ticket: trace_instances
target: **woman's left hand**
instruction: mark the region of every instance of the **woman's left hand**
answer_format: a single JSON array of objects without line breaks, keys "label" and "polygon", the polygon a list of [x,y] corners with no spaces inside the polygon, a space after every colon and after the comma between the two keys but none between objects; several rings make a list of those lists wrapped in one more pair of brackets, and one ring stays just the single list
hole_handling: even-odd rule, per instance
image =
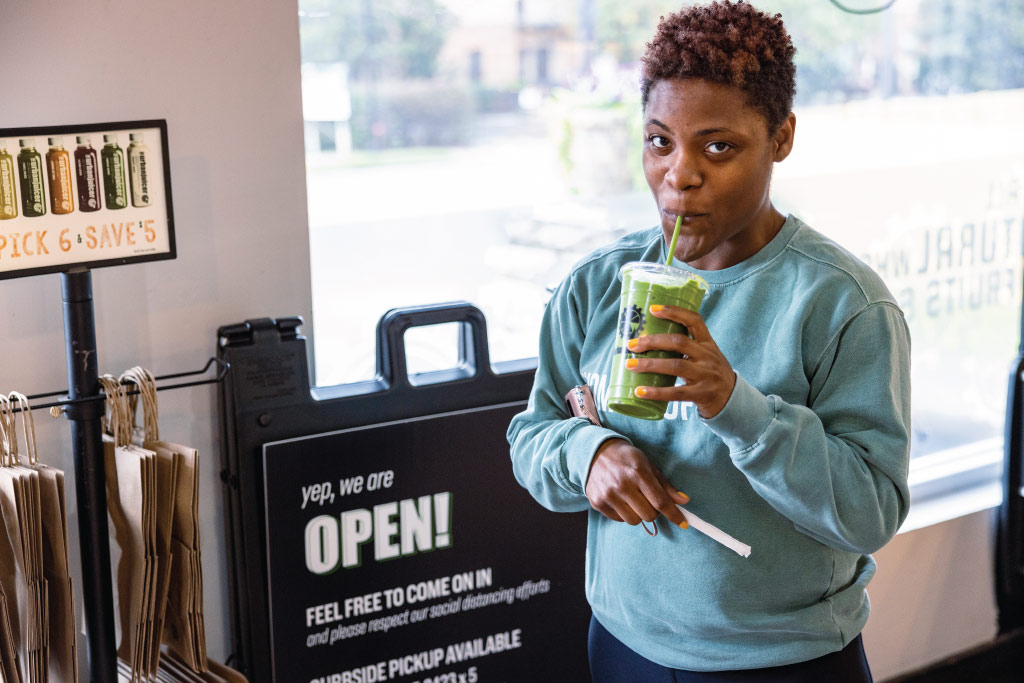
[{"label": "woman's left hand", "polygon": [[728,402],[735,384],[735,374],[730,364],[716,344],[700,315],[685,308],[669,306],[651,306],[651,313],[657,317],[675,321],[685,326],[692,337],[682,334],[655,334],[630,340],[628,347],[632,352],[639,353],[655,349],[673,351],[683,354],[683,358],[669,359],[639,358],[627,360],[627,368],[634,372],[657,373],[683,378],[685,384],[665,388],[639,387],[636,394],[642,398],[663,401],[691,401],[696,405],[700,415],[706,419],[716,416]]}]

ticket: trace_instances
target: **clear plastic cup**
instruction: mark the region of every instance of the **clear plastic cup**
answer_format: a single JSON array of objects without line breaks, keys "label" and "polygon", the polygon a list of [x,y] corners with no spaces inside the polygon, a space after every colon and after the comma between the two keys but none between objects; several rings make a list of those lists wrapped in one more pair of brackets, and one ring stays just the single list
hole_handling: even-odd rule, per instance
[{"label": "clear plastic cup", "polygon": [[634,393],[638,386],[669,387],[676,383],[676,376],[653,373],[638,373],[626,369],[625,362],[631,358],[677,358],[681,355],[672,351],[654,350],[636,354],[627,347],[628,340],[656,334],[687,334],[686,328],[679,323],[654,316],[649,312],[652,305],[676,306],[697,312],[708,289],[706,282],[698,275],[678,268],[650,262],[629,262],[620,269],[619,277],[622,282],[618,323],[611,366],[608,405],[610,409],[627,416],[651,420],[663,419],[668,402],[641,398]]}]

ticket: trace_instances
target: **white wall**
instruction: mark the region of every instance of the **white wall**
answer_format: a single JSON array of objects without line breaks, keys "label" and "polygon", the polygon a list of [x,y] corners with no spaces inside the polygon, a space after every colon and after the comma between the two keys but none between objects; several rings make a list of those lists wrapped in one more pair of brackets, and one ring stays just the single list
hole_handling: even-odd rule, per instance
[{"label": "white wall", "polygon": [[876,681],[914,670],[993,639],[997,630],[994,590],[994,538],[995,510],[986,510],[899,535],[874,556],[880,569],[868,588],[872,611],[863,634],[865,647]]},{"label": "white wall", "polygon": [[[182,0],[146,3],[123,0],[0,0],[0,127],[167,118],[171,148],[171,168],[179,255],[178,260],[94,271],[100,371],[117,373],[139,363],[159,374],[197,368],[214,352],[216,326],[255,317],[303,314],[309,335],[311,302],[302,129],[297,8],[295,0]],[[870,588],[874,611],[864,635],[877,679],[893,676],[985,641],[996,633],[992,583],[991,510],[901,535],[877,555],[881,570]],[[40,392],[66,387],[59,277],[50,275],[0,282],[0,391]],[[207,387],[162,394],[162,436],[198,446],[205,455],[201,479],[206,621],[210,655],[224,659],[229,642],[214,390]],[[38,418],[45,462],[71,469],[67,422]],[[77,517],[68,520],[74,537]],[[71,487],[69,511],[75,511]]]},{"label": "white wall", "polygon": [[[301,104],[297,3],[293,0],[255,2],[247,0],[137,2],[133,0],[0,0],[0,128],[161,118],[167,119],[178,260],[95,270],[93,275],[100,370],[116,374],[138,363],[159,375],[199,368],[215,353],[216,327],[254,317],[302,315],[310,322],[311,302]],[[229,626],[217,441],[215,389],[205,387],[161,393],[161,436],[197,446],[202,454],[201,503],[206,622],[209,653],[223,660],[229,653]],[[60,283],[58,274],[0,282],[0,391],[44,392],[66,388]],[[45,462],[70,470],[70,423],[41,415],[37,419]],[[69,487],[70,530],[77,535],[73,485]]]}]

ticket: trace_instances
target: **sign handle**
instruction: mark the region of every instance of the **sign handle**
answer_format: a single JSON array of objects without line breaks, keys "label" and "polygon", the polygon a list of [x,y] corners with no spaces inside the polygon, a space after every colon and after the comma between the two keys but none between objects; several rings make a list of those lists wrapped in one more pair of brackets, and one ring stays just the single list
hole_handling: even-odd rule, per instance
[{"label": "sign handle", "polygon": [[431,383],[458,380],[480,380],[494,375],[490,365],[485,317],[477,307],[465,301],[457,301],[440,304],[395,308],[384,314],[377,324],[377,376],[390,388],[415,386],[408,373],[405,343],[405,332],[412,327],[449,323],[460,323],[458,366],[454,369],[430,374],[437,375]]}]

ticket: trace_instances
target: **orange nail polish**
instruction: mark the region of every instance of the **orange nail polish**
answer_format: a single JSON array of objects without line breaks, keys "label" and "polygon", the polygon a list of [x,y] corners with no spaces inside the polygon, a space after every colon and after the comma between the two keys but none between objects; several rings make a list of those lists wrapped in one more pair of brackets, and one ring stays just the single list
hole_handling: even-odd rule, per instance
[{"label": "orange nail polish", "polygon": [[688,502],[689,502],[690,498],[688,495],[682,492],[677,490],[677,494]]},{"label": "orange nail polish", "polygon": [[637,387],[635,390],[635,394],[640,397],[643,397],[647,395],[647,389],[644,387]]},{"label": "orange nail polish", "polygon": [[625,361],[625,366],[628,368],[635,368],[638,364],[638,360],[634,358],[630,358]]},{"label": "orange nail polish", "polygon": [[679,526],[680,528],[685,530],[689,528],[689,524],[685,519]]},{"label": "orange nail polish", "polygon": [[627,344],[627,348],[634,349],[638,346],[639,340],[635,338],[628,340]]},{"label": "orange nail polish", "polygon": [[660,312],[663,310],[664,306],[655,304],[650,306],[650,310],[653,312]]}]

